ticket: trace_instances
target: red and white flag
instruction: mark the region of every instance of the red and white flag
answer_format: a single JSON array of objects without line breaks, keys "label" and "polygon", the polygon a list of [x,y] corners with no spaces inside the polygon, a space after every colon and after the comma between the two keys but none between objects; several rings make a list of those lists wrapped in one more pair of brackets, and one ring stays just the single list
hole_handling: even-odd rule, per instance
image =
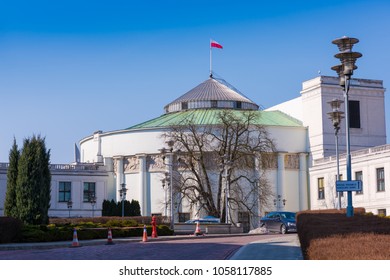
[{"label": "red and white flag", "polygon": [[223,46],[217,42],[213,40],[211,40],[211,44],[210,47],[213,48],[213,47],[216,48],[223,49]]}]

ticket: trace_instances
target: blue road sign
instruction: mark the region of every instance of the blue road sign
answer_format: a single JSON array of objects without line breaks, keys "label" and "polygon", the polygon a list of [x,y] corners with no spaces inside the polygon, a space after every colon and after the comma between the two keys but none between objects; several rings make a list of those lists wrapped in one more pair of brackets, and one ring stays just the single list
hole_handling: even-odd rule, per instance
[{"label": "blue road sign", "polygon": [[362,181],[360,180],[352,180],[348,181],[336,181],[336,190],[337,192],[354,191],[362,191]]}]

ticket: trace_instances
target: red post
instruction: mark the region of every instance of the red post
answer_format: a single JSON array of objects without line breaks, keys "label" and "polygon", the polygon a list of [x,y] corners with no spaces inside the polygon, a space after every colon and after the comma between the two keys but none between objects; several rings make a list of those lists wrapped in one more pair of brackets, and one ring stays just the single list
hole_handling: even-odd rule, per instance
[{"label": "red post", "polygon": [[152,216],[152,222],[151,220],[152,230],[152,236],[150,237],[154,238],[158,238],[156,227],[156,216]]}]

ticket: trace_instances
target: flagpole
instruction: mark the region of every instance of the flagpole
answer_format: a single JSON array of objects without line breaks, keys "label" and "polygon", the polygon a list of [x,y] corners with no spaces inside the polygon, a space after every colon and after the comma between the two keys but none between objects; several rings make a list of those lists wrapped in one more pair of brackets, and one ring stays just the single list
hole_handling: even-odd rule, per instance
[{"label": "flagpole", "polygon": [[209,43],[210,49],[210,79],[212,76],[212,49],[211,44],[212,40],[210,38],[210,45]]}]

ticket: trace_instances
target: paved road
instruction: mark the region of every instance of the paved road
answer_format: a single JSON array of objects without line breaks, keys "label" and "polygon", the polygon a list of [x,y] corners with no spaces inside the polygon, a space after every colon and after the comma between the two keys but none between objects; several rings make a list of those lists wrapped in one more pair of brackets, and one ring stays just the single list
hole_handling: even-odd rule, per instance
[{"label": "paved road", "polygon": [[[173,238],[151,242],[119,242],[112,245],[95,245],[70,248],[36,249],[6,250],[0,251],[0,259],[7,260],[221,260],[231,258],[241,247],[241,252],[238,258],[239,259],[246,255],[250,255],[252,259],[260,259],[254,255],[258,251],[257,247],[250,244],[267,244],[267,240],[274,243],[279,241],[283,243],[286,236],[295,240],[297,235],[252,235],[230,236],[222,236],[210,238],[206,237],[195,237],[183,239],[177,239]],[[274,246],[273,249],[280,250],[284,248]]]},{"label": "paved road", "polygon": [[303,260],[302,252],[300,246],[299,240],[297,234],[288,234],[281,236],[267,236],[270,238],[264,239],[260,239],[256,241],[249,243],[242,247],[237,251],[229,258],[232,260]]}]

